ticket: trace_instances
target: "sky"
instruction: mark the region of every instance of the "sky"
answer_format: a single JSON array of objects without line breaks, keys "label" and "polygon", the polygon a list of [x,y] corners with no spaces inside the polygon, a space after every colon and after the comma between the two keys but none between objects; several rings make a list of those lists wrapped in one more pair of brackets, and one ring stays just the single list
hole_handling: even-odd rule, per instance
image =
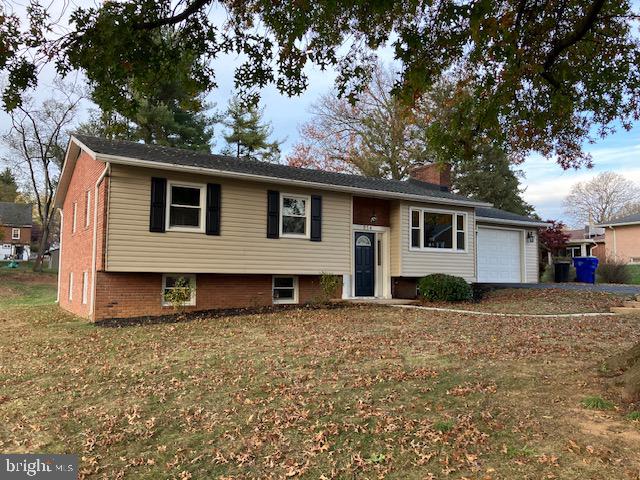
[{"label": "sky", "polygon": [[[563,211],[562,201],[575,183],[589,180],[602,171],[612,171],[620,173],[627,178],[640,184],[640,125],[630,131],[621,130],[584,148],[592,155],[594,168],[564,171],[555,161],[545,159],[533,154],[517,168],[523,172],[522,183],[524,199],[535,207],[537,213],[544,219],[561,219],[571,224]],[[308,67],[306,71],[309,77],[309,87],[302,96],[291,98],[279,94],[275,88],[269,87],[261,91],[261,103],[264,107],[264,119],[273,125],[273,138],[284,141],[282,148],[284,158],[299,138],[299,126],[310,118],[309,108],[322,95],[331,92],[336,74],[332,71],[322,71],[315,67]],[[223,110],[234,93],[233,78],[234,67],[239,64],[240,59],[233,55],[226,55],[217,59],[214,64],[218,88],[207,95],[206,99],[218,110]],[[54,75],[53,68],[45,68],[40,79],[41,88],[33,95],[37,98],[47,98]],[[222,127],[217,126],[215,151],[220,151],[224,146]],[[393,60],[390,50],[384,50],[379,53],[381,61],[388,64]],[[5,132],[9,127],[8,117],[2,112],[0,116],[0,131]],[[90,104],[86,101],[80,119],[86,118]],[[72,0],[72,4],[77,3],[96,3],[92,1]],[[224,15],[219,11],[211,11],[212,16]]]}]

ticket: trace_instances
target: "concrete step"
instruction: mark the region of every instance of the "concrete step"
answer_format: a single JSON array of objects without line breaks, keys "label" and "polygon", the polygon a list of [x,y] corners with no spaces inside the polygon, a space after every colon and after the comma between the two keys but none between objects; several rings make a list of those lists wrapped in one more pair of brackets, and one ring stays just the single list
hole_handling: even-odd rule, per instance
[{"label": "concrete step", "polygon": [[630,307],[613,307],[610,309],[611,313],[622,314],[634,314],[640,316],[640,308]]},{"label": "concrete step", "polygon": [[640,308],[640,301],[626,301],[622,303],[624,307],[633,308]]}]

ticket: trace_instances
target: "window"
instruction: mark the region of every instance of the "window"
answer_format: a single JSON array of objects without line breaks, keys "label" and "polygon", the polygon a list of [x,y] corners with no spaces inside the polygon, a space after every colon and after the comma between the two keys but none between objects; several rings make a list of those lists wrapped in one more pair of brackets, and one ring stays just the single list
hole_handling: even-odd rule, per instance
[{"label": "window", "polygon": [[192,274],[163,274],[162,295],[162,306],[171,306],[172,304],[168,297],[168,293],[175,289],[180,288],[178,280],[183,279],[187,281],[191,289],[191,295],[189,300],[183,305],[188,306],[196,306],[196,275]]},{"label": "window", "polygon": [[89,189],[86,193],[85,198],[85,228],[89,227],[90,223],[90,210],[91,196],[91,192]]},{"label": "window", "polygon": [[291,276],[273,276],[273,304],[294,304],[298,303],[298,281],[297,277]]},{"label": "window", "polygon": [[82,304],[87,304],[88,290],[88,274],[87,272],[83,272],[82,285]]},{"label": "window", "polygon": [[168,208],[167,229],[172,230],[195,231],[204,231],[204,209],[206,190],[204,185],[193,185],[168,183]]},{"label": "window", "polygon": [[69,302],[71,302],[73,297],[73,272],[70,272],[69,275],[69,285],[68,298]]},{"label": "window", "polygon": [[15,240],[19,240],[20,238],[20,229],[18,228],[12,228],[12,239]]},{"label": "window", "polygon": [[310,225],[310,197],[306,196],[291,195],[287,194],[281,194],[281,202],[280,235],[285,237],[289,236],[294,237],[309,238]]},{"label": "window", "polygon": [[442,211],[412,208],[410,211],[410,245],[412,249],[429,250],[434,249],[464,252],[466,248],[467,215],[462,213],[451,213]]},{"label": "window", "polygon": [[77,202],[74,202],[73,205],[73,210],[72,229],[72,233],[74,233],[76,232],[77,220]]}]

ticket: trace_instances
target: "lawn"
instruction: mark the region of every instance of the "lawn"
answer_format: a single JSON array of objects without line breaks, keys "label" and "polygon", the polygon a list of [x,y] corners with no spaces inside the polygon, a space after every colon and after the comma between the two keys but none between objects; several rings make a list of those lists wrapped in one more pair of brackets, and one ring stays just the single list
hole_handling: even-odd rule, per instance
[{"label": "lawn", "polygon": [[457,309],[484,312],[530,314],[557,314],[580,313],[596,313],[609,312],[612,306],[621,306],[626,297],[602,292],[571,291],[556,289],[513,289],[500,289],[487,292],[480,302],[447,303],[441,302],[424,302],[425,306]]},{"label": "lawn", "polygon": [[627,267],[630,272],[631,276],[631,284],[636,284],[640,285],[640,265],[628,265],[628,267]]},{"label": "lawn", "polygon": [[109,328],[90,325],[49,305],[0,308],[3,335],[0,339],[0,449],[4,452],[64,452],[81,454],[82,478],[200,479],[205,478],[483,478],[639,478],[640,424],[633,412],[640,407],[620,405],[617,391],[603,382],[598,367],[609,352],[640,341],[637,317],[592,317],[579,319],[480,317],[384,307],[291,310],[278,313],[202,319],[188,322]]},{"label": "lawn", "polygon": [[0,262],[0,309],[16,306],[30,306],[47,305],[53,303],[56,298],[56,293],[57,274],[53,272],[36,273],[32,272],[32,264],[25,262],[19,263],[18,269],[11,269],[7,268],[8,262]]}]

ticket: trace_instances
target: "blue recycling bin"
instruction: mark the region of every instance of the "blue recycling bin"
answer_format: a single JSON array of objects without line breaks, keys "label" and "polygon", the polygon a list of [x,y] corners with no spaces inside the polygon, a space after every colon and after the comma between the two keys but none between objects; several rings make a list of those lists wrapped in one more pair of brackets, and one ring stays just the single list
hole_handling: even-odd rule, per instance
[{"label": "blue recycling bin", "polygon": [[594,257],[575,257],[573,260],[576,272],[577,281],[583,283],[588,283],[595,284],[596,280],[596,272],[599,262],[598,258]]}]

